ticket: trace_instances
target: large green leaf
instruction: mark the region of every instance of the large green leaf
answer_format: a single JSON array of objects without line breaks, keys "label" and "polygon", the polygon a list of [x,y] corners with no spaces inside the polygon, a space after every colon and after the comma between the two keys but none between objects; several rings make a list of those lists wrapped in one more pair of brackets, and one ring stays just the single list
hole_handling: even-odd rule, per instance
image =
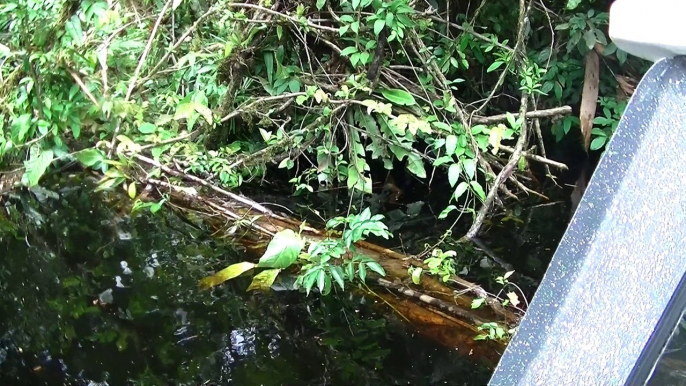
[{"label": "large green leaf", "polygon": [[289,229],[280,231],[276,234],[269,244],[264,254],[259,260],[258,267],[275,268],[283,269],[288,267],[295,262],[303,246],[303,242],[299,235]]},{"label": "large green leaf", "polygon": [[40,179],[43,175],[47,169],[50,164],[52,163],[54,154],[52,150],[46,150],[41,152],[36,156],[25,162],[25,172],[24,176],[26,179],[26,184],[29,186],[33,186],[37,185]]},{"label": "large green leaf", "polygon": [[413,96],[408,92],[403,90],[397,89],[387,89],[382,91],[382,95],[387,99],[392,102],[399,105],[415,105],[416,102]]},{"label": "large green leaf", "polygon": [[408,153],[408,160],[407,169],[418,177],[421,178],[426,178],[426,171],[421,157],[414,153]]},{"label": "large green leaf", "polygon": [[457,182],[459,179],[460,173],[460,169],[459,164],[451,164],[448,170],[448,177],[451,187],[454,187]]},{"label": "large green leaf", "polygon": [[261,272],[254,277],[247,291],[255,290],[259,290],[266,291],[270,289],[281,269],[269,269]]},{"label": "large green leaf", "polygon": [[242,262],[231,265],[213,275],[205,278],[200,281],[200,286],[203,288],[210,288],[229,280],[239,276],[242,274],[255,267],[255,264],[248,262]]},{"label": "large green leaf", "polygon": [[105,155],[100,150],[94,149],[87,149],[74,154],[77,160],[87,167],[91,167],[102,161],[106,159]]}]

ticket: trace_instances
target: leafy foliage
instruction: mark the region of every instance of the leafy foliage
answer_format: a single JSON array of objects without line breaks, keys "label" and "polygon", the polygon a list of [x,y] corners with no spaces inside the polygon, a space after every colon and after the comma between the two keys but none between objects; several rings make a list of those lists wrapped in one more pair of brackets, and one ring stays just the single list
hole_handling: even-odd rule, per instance
[{"label": "leafy foliage", "polygon": [[380,215],[372,216],[368,207],[358,215],[352,215],[346,218],[333,218],[326,226],[331,229],[341,225],[347,225],[340,238],[326,238],[320,241],[310,241],[307,252],[302,252],[304,241],[301,236],[290,230],[283,230],[274,235],[265,252],[257,264],[246,262],[240,262],[232,265],[201,281],[200,285],[207,289],[239,276],[255,268],[271,268],[257,273],[247,290],[268,290],[272,285],[281,271],[300,264],[300,273],[295,284],[295,288],[304,288],[308,295],[315,287],[324,295],[330,294],[334,281],[343,291],[346,281],[351,282],[357,279],[365,282],[368,270],[384,277],[386,273],[379,263],[368,257],[355,253],[355,243],[373,235],[387,238],[391,236],[386,227],[381,221],[384,217]]}]

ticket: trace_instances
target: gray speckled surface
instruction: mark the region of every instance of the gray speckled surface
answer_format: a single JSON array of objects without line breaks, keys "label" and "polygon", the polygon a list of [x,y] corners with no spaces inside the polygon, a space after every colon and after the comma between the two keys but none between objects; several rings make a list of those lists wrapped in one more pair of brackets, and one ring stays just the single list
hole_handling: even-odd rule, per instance
[{"label": "gray speckled surface", "polygon": [[507,349],[488,385],[623,385],[629,375],[686,269],[686,101],[686,58],[676,58],[657,62],[644,77],[628,106],[624,116],[555,254],[548,270],[516,335]]}]

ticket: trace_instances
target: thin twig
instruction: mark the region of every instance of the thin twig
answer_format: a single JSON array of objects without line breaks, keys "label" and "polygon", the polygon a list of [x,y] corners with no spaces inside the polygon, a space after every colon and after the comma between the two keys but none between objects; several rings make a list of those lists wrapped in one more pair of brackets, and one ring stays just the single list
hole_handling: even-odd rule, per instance
[{"label": "thin twig", "polygon": [[292,98],[302,95],[306,95],[306,92],[295,92],[297,93],[292,93],[273,96],[264,97],[258,98],[252,102],[241,106],[232,112],[221,118],[220,122],[223,123],[239,115],[244,112],[248,109],[262,103],[277,100]]},{"label": "thin twig", "polygon": [[72,77],[82,90],[87,96],[96,107],[97,105],[98,109],[100,109],[100,105],[90,91],[83,82],[78,75],[72,70],[68,68],[67,69],[67,70]]},{"label": "thin twig", "polygon": [[[562,106],[549,109],[541,110],[537,110],[526,112],[525,116],[529,119],[538,118],[545,118],[571,114],[572,110],[571,106]],[[498,114],[498,115],[483,117],[473,117],[471,122],[478,124],[494,124],[492,123],[502,122],[507,120],[507,114]],[[512,114],[516,120],[520,116],[520,112]]]},{"label": "thin twig", "polygon": [[144,150],[173,143],[187,139],[192,137],[197,131],[198,130],[194,130],[194,131],[172,138],[158,142],[149,144],[147,145],[141,146],[140,150]]},{"label": "thin twig", "polygon": [[[563,170],[570,170],[566,164],[551,160],[547,158],[534,154],[530,153],[526,151],[522,151],[521,155],[528,159]],[[514,153],[515,149],[501,144],[499,148],[511,154]]]}]

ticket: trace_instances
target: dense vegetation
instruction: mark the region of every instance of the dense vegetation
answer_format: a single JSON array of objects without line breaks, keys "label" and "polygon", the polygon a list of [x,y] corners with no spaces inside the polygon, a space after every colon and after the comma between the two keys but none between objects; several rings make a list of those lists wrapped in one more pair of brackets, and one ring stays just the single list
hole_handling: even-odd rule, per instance
[{"label": "dense vegetation", "polygon": [[[0,163],[7,176],[18,172],[24,185],[36,186],[46,172],[58,171],[76,161],[101,173],[100,189],[124,189],[136,201],[133,208],[157,210],[166,197],[156,203],[139,200],[141,185],[164,174],[173,184],[181,176],[193,175],[230,191],[249,183],[271,189],[276,181],[287,181],[295,194],[307,196],[342,186],[350,192],[347,215],[330,219],[329,227],[345,226],[342,236],[308,248],[299,284],[310,290],[316,284],[323,292],[370,271],[384,273],[377,263],[357,257],[347,263],[330,264],[369,235],[392,237],[381,215],[372,212],[362,198],[383,186],[401,190],[438,191],[443,210],[436,216],[453,224],[472,221],[464,241],[474,238],[493,209],[526,195],[539,196],[569,166],[550,158],[576,148],[579,154],[604,150],[636,81],[647,65],[628,56],[607,39],[608,8],[605,2],[588,0],[506,1],[317,0],[313,1],[267,0],[247,2],[188,0],[150,1],[9,0],[0,5]],[[271,284],[279,270],[295,262],[303,246],[295,235],[283,233],[274,239],[262,279]],[[432,274],[447,278],[457,272],[451,260],[456,254],[439,245],[426,252]],[[228,275],[236,275],[254,266],[243,265]],[[417,283],[422,270],[411,272]]]}]

